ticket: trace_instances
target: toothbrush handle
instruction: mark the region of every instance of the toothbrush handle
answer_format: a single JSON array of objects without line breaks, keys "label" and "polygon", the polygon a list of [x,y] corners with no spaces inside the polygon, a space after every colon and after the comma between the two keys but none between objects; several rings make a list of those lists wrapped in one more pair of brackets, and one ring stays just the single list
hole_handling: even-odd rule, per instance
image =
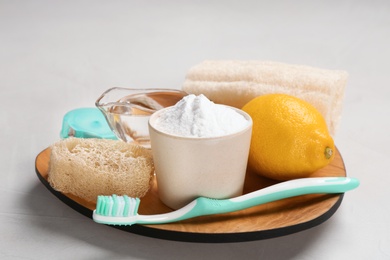
[{"label": "toothbrush handle", "polygon": [[301,195],[312,194],[344,193],[355,188],[359,185],[359,181],[355,178],[343,177],[319,177],[317,178],[306,178],[287,181],[261,189],[235,198],[222,200],[213,199],[202,197],[196,199],[196,204],[193,209],[182,217],[181,219],[187,219],[192,217],[215,214],[226,213],[241,210],[270,202]]}]

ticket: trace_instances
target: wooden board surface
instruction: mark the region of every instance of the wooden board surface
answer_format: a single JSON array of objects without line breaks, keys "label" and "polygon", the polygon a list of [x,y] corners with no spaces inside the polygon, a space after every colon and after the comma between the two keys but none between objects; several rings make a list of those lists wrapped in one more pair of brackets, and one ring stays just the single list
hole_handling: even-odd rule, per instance
[{"label": "wooden board surface", "polygon": [[[232,213],[200,217],[175,223],[156,225],[139,225],[114,227],[130,232],[163,239],[193,242],[232,242],[256,240],[286,235],[313,227],[322,223],[331,217],[341,203],[343,194],[315,194],[313,195],[305,195],[273,202]],[[69,206],[88,217],[92,219],[92,212],[95,208],[95,203],[91,203],[70,194],[63,194],[54,190],[47,181],[50,153],[49,147],[37,155],[35,165],[38,178],[52,193]],[[138,214],[157,214],[172,211],[159,200],[157,183],[154,178],[152,189],[141,200]],[[341,155],[337,149],[334,159],[330,165],[313,173],[311,177],[346,177],[346,170]],[[276,183],[275,181],[263,178],[248,171],[245,182],[244,193],[254,191]]]}]

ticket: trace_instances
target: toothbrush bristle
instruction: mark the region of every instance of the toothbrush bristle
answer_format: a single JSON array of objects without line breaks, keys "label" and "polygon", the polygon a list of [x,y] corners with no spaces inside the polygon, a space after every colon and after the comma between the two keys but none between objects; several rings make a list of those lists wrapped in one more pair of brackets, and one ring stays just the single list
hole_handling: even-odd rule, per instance
[{"label": "toothbrush bristle", "polygon": [[115,195],[109,196],[105,196],[101,195],[97,197],[96,213],[103,216],[124,217],[133,216],[137,214],[138,208],[140,202],[139,198],[133,198],[126,196],[128,195],[120,196]]}]

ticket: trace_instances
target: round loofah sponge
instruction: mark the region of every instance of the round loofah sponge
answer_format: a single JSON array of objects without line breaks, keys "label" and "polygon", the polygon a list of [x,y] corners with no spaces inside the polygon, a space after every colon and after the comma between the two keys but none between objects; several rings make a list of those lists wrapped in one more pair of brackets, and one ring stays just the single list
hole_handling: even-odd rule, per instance
[{"label": "round loofah sponge", "polygon": [[91,202],[96,202],[97,195],[126,195],[139,198],[144,196],[150,188],[154,170],[154,166],[151,151],[138,145],[126,143],[120,140],[69,138],[57,142],[51,146],[48,180],[50,184],[54,189],[63,193],[70,193]]}]

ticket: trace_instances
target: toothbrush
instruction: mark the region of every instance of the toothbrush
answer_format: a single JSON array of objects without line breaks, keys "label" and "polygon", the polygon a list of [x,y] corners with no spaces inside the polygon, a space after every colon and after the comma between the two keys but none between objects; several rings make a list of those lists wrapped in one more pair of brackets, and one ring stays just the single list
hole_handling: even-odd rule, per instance
[{"label": "toothbrush", "polygon": [[161,224],[175,222],[200,216],[227,213],[241,210],[262,204],[287,198],[308,194],[320,194],[343,193],[359,186],[359,182],[356,178],[342,177],[317,177],[315,178],[305,178],[286,181],[234,198],[228,199],[215,199],[203,197],[199,197],[180,209],[168,213],[151,215],[140,215],[137,213],[140,202],[140,198],[131,198],[126,195],[122,196],[113,195],[111,196],[98,196],[96,209],[93,212],[93,220],[99,224],[118,225],[149,224]]}]

